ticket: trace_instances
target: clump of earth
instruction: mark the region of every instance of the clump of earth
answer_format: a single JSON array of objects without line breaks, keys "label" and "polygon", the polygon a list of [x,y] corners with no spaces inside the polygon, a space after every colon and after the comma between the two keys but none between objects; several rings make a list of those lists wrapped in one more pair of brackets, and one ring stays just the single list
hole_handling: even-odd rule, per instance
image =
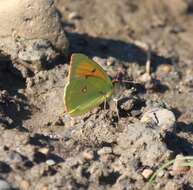
[{"label": "clump of earth", "polygon": [[[62,29],[66,34],[69,44],[69,55],[75,52],[84,53],[101,65],[111,78],[119,77],[132,82],[120,84],[114,95],[118,100],[118,107],[119,117],[109,101],[105,109],[103,104],[83,116],[71,118],[68,114],[64,114],[64,104],[63,99],[64,87],[68,80],[69,59],[47,43],[41,41],[41,46],[35,46],[35,54],[41,48],[48,59],[41,59],[40,63],[46,67],[26,73],[26,63],[32,66],[32,62],[28,63],[26,59],[30,58],[34,49],[31,41],[25,45],[29,47],[27,53],[20,50],[20,57],[25,64],[21,64],[17,59],[17,66],[13,57],[6,58],[0,55],[0,189],[19,189],[24,190],[35,189],[39,190],[58,189],[152,189],[159,189],[172,190],[193,188],[193,180],[190,169],[183,173],[173,171],[172,166],[157,176],[153,184],[147,182],[151,175],[163,164],[181,155],[185,156],[193,154],[192,144],[193,140],[192,132],[193,104],[193,40],[192,36],[193,30],[193,6],[191,1],[173,0],[168,2],[164,0],[157,2],[152,0],[140,1],[115,0],[107,1],[80,1],[58,0],[55,4],[62,23]],[[151,47],[150,63],[151,69],[149,74],[146,67],[148,56],[148,47]],[[49,53],[56,56],[49,58]]]}]

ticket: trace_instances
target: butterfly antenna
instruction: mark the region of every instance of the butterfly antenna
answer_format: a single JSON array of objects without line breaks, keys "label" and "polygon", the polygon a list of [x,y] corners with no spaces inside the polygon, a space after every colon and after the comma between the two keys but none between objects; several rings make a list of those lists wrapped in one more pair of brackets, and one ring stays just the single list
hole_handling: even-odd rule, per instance
[{"label": "butterfly antenna", "polygon": [[113,84],[120,83],[133,84],[140,84],[137,82],[129,80],[115,79],[113,80],[112,81]]},{"label": "butterfly antenna", "polygon": [[[106,112],[107,108],[107,101],[106,98],[103,105],[104,107],[104,111]],[[105,114],[104,119],[107,120],[108,120],[107,116],[105,112]]]}]

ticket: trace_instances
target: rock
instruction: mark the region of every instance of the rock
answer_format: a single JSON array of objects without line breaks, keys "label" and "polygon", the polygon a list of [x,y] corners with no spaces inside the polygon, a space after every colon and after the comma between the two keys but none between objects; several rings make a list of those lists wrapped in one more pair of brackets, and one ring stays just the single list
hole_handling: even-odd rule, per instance
[{"label": "rock", "polygon": [[139,77],[138,79],[140,83],[144,84],[145,88],[148,90],[154,90],[156,87],[156,80],[154,76],[149,74],[150,73],[145,72],[147,73],[145,73],[140,76]]},{"label": "rock", "polygon": [[30,185],[28,181],[24,180],[22,180],[20,184],[20,188],[24,190],[28,190],[30,187]]},{"label": "rock", "polygon": [[107,60],[107,65],[110,66],[114,65],[117,61],[114,57],[109,57]]},{"label": "rock", "polygon": [[151,81],[151,75],[147,74],[149,73],[145,73],[139,77],[139,81],[143,83],[145,83],[149,81]]},{"label": "rock", "polygon": [[[179,181],[171,181],[167,180],[169,181],[165,184],[165,188],[163,189],[168,190],[178,190],[183,189],[183,184]],[[182,184],[179,184],[180,183]]]},{"label": "rock", "polygon": [[101,148],[101,149],[97,151],[98,155],[108,154],[112,153],[112,148],[110,147],[105,147]]},{"label": "rock", "polygon": [[133,98],[124,98],[120,100],[119,101],[120,107],[122,110],[127,111],[131,110],[134,106],[135,102]]},{"label": "rock", "polygon": [[4,125],[3,124],[4,128],[10,128],[14,125],[14,121],[8,116],[6,116],[3,114],[1,115],[0,113],[0,119],[1,121]]},{"label": "rock", "polygon": [[141,174],[142,174],[142,175],[145,179],[149,179],[149,177],[153,174],[153,170],[152,170],[148,168],[146,169],[144,169]]},{"label": "rock", "polygon": [[0,50],[5,54],[10,56],[12,60],[17,60],[17,63],[14,64],[14,67],[18,68],[23,74],[28,75],[23,68],[30,69],[39,69],[47,62],[57,57],[58,56],[57,49],[66,55],[68,47],[69,46],[68,41],[65,35],[56,10],[53,1],[47,0],[34,1],[32,0],[15,0],[17,1],[7,0],[8,1],[2,0],[4,1],[0,1],[0,23],[2,27],[0,29]]},{"label": "rock", "polygon": [[141,119],[141,122],[144,123],[148,123],[159,126],[161,130],[166,131],[173,131],[175,127],[176,118],[175,117],[174,113],[172,111],[162,108],[154,108],[144,113]]},{"label": "rock", "polygon": [[156,70],[158,71],[156,71],[159,76],[165,76],[172,71],[172,65],[168,64],[162,64],[164,65],[159,65],[158,69]]},{"label": "rock", "polygon": [[0,190],[11,190],[12,188],[10,184],[9,183],[2,179],[0,179]]},{"label": "rock", "polygon": [[70,21],[75,20],[77,20],[81,18],[81,16],[76,12],[71,12],[70,14],[69,12],[68,18]]},{"label": "rock", "polygon": [[46,162],[47,165],[51,166],[56,164],[56,162],[54,160],[50,159],[49,158]]},{"label": "rock", "polygon": [[15,151],[10,151],[8,154],[8,159],[10,163],[14,163],[16,164],[19,163],[17,164],[22,163],[23,159],[21,154]]},{"label": "rock", "polygon": [[80,157],[76,156],[78,157],[68,157],[65,162],[65,164],[69,167],[73,167],[77,165],[80,165],[84,163],[84,160],[79,156]]},{"label": "rock", "polygon": [[43,154],[47,155],[49,153],[49,149],[45,147],[41,148],[40,148],[37,150]]},{"label": "rock", "polygon": [[159,164],[160,162],[170,158],[171,154],[171,152],[167,149],[166,144],[161,140],[159,131],[149,127],[146,124],[142,123],[135,123],[129,125],[120,133],[119,134],[117,138],[117,144],[118,145],[113,148],[113,153],[116,154],[120,155],[120,159],[124,162],[128,163],[128,160],[133,160],[139,158],[141,163],[141,165],[146,166],[152,167]]},{"label": "rock", "polygon": [[83,158],[86,160],[93,160],[94,156],[94,154],[92,150],[85,150],[83,153]]}]

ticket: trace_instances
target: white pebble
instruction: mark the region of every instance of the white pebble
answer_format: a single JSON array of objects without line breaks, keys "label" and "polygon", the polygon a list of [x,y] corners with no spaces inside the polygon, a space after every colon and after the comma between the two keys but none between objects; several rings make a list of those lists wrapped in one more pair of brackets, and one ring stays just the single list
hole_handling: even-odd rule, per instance
[{"label": "white pebble", "polygon": [[0,179],[0,190],[11,190],[12,189],[8,182],[4,181],[6,180]]},{"label": "white pebble", "polygon": [[112,153],[112,148],[110,147],[105,147],[101,148],[100,150],[98,150],[97,154],[98,152],[98,155],[108,154]]},{"label": "white pebble", "polygon": [[91,150],[89,151],[90,150],[85,150],[83,153],[83,158],[86,160],[92,160],[94,158],[94,154]]},{"label": "white pebble", "polygon": [[142,175],[145,179],[147,179],[153,174],[153,170],[147,168],[143,170]]},{"label": "white pebble", "polygon": [[71,20],[80,19],[80,15],[76,12],[71,12],[70,14],[69,12],[68,19]]},{"label": "white pebble", "polygon": [[47,165],[51,166],[57,163],[53,160],[52,159],[48,159],[46,162]]},{"label": "white pebble", "polygon": [[162,108],[154,108],[144,113],[141,119],[141,122],[146,123],[153,123],[160,127],[163,131],[173,131],[173,130],[175,126],[176,119],[174,113],[172,111]]},{"label": "white pebble", "polygon": [[49,149],[44,147],[45,148],[41,148],[37,150],[43,154],[47,155],[49,153]]}]

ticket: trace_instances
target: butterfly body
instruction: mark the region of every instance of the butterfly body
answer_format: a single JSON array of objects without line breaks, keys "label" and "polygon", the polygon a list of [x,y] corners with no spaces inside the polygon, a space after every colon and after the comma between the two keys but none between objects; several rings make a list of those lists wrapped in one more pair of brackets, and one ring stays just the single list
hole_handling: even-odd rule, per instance
[{"label": "butterfly body", "polygon": [[76,116],[81,115],[91,110],[99,105],[103,102],[110,98],[113,92],[113,85],[110,78],[108,76],[102,68],[101,66],[100,66],[95,62],[83,54],[73,54],[71,58],[69,78],[69,80],[65,88],[64,93],[64,99],[67,113],[71,115],[72,116]]}]

